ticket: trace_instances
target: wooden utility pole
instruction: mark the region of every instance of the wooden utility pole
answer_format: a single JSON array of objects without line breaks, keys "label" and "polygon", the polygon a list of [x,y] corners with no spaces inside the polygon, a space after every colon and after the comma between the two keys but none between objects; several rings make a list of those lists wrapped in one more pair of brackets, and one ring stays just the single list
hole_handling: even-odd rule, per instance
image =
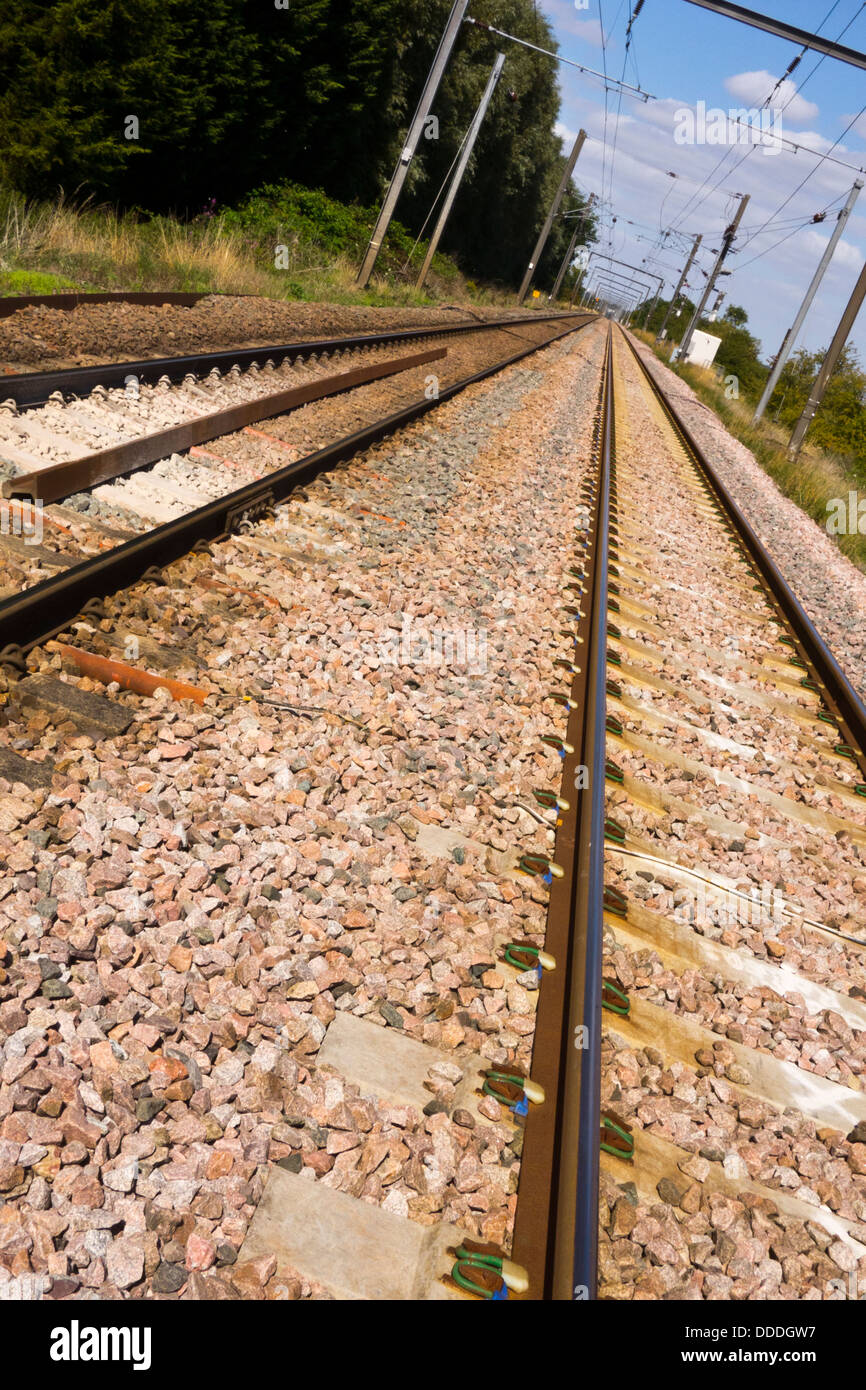
[{"label": "wooden utility pole", "polygon": [[500,52],[497,56],[485,89],[469,130],[460,159],[456,168],[434,231],[430,241],[427,253],[416,283],[416,288],[420,289],[424,284],[459,188],[470,158],[485,115],[505,62],[505,55]]},{"label": "wooden utility pole", "polygon": [[403,149],[357,277],[357,284],[362,288],[368,284],[417,147],[469,4],[469,0],[455,0],[451,13],[437,51]]},{"label": "wooden utility pole", "polygon": [[740,203],[733,221],[723,234],[722,244],[714,266],[708,278],[702,298],[695,311],[678,348],[674,350],[671,360],[681,360],[686,357],[694,331],[702,315],[716,281],[736,235],[737,229],[750,199],[750,195],[745,194],[740,197]]},{"label": "wooden utility pole", "polygon": [[518,304],[523,304],[534,273],[544,249],[554,220],[586,138],[586,133],[582,128],[578,134],[566,165],[558,188],[537,241],[518,293]]},{"label": "wooden utility pole", "polygon": [[796,460],[806,433],[822,401],[830,378],[848,338],[866,293],[866,266],[864,266],[827,353],[802,414],[795,427],[789,443],[787,454],[790,461]]},{"label": "wooden utility pole", "polygon": [[784,338],[753,417],[753,424],[761,419],[781,375],[783,369],[831,260],[864,182],[858,179],[853,185],[845,206],[839,214],[836,225],[817,269],[794,321]]},{"label": "wooden utility pole", "polygon": [[664,340],[669,318],[674,308],[678,297],[684,285],[702,240],[702,234],[698,234],[694,240],[692,248],[672,297],[669,303],[658,333],[655,340],[657,343]]}]

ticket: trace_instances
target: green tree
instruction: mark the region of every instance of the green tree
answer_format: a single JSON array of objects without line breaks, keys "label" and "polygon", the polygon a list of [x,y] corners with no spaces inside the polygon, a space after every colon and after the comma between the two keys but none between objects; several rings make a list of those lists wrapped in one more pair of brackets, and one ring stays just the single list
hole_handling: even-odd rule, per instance
[{"label": "green tree", "polygon": [[722,322],[729,323],[735,327],[744,327],[748,320],[748,314],[744,307],[733,305],[729,305],[726,309],[723,315]]},{"label": "green tree", "polygon": [[[807,443],[847,457],[855,461],[861,474],[866,474],[866,376],[860,364],[856,350],[849,343],[843,350],[829,381],[822,404],[809,430]],[[825,355],[825,350],[813,353],[801,349],[791,355],[783,370],[768,407],[768,414],[791,429],[801,415]]]},{"label": "green tree", "polygon": [[[560,139],[553,133],[559,110],[556,61],[468,26],[462,32],[433,109],[439,121],[439,139],[422,141],[398,214],[406,224],[420,228],[447,173],[483,91],[497,52],[504,51],[506,62],[443,242],[443,249],[454,254],[461,263],[486,278],[513,284],[521,279],[546,212],[561,177],[565,157]],[[451,6],[450,0],[432,0],[423,7],[406,0],[406,45],[399,60],[401,117],[385,174],[389,174]],[[555,52],[559,46],[546,20],[536,13],[532,0],[476,0],[472,12],[477,18]],[[562,216],[556,221],[533,283],[542,290],[551,288],[575,224]],[[562,205],[563,212],[583,207],[585,201],[573,180]],[[594,222],[589,217],[579,244],[594,240]]]},{"label": "green tree", "polygon": [[[0,179],[29,196],[90,195],[129,207],[194,215],[207,205],[235,205],[265,185],[302,184],[348,203],[375,204],[390,177],[449,12],[451,0],[293,0],[287,10],[261,0],[19,0],[0,15]],[[553,131],[559,108],[555,61],[465,26],[434,105],[439,138],[422,141],[398,211],[408,228],[420,231],[478,103],[497,49],[504,43],[507,62],[443,243],[470,273],[514,283],[522,272],[563,166],[561,143]],[[475,0],[474,14],[553,50],[555,39],[531,0]],[[574,223],[559,218],[536,278],[542,288],[551,284]],[[583,205],[573,184],[563,210]],[[588,219],[584,240],[595,235]]]}]

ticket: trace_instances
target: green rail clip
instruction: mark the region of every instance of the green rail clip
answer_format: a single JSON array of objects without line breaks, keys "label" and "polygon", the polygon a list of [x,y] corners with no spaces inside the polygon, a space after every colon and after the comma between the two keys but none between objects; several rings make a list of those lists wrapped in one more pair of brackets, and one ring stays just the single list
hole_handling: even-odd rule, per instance
[{"label": "green rail clip", "polygon": [[457,1260],[451,1270],[451,1277],[455,1284],[464,1291],[488,1301],[507,1301],[510,1291],[520,1294],[526,1293],[529,1286],[529,1278],[526,1270],[506,1257],[498,1246],[465,1239],[453,1252]]},{"label": "green rail clip", "polygon": [[614,1156],[627,1160],[632,1160],[634,1153],[635,1141],[630,1127],[615,1117],[603,1112],[601,1119],[600,1145],[602,1150]]},{"label": "green rail clip", "polygon": [[516,1115],[522,1117],[528,1113],[529,1103],[540,1104],[545,1098],[543,1089],[527,1077],[518,1072],[508,1072],[490,1068],[484,1075],[482,1093],[502,1103]]},{"label": "green rail clip", "polygon": [[607,979],[603,981],[602,1000],[602,1007],[608,1011],[627,1018],[630,1011],[630,1000],[628,995],[616,982]]},{"label": "green rail clip", "polygon": [[609,714],[606,718],[606,722],[605,726],[607,731],[613,735],[619,737],[623,737],[623,725],[613,716]]},{"label": "green rail clip", "polygon": [[503,951],[503,960],[513,968],[523,972],[536,969],[539,979],[543,970],[552,970],[556,968],[556,960],[552,955],[527,940],[508,942]]},{"label": "green rail clip", "polygon": [[518,861],[517,868],[520,872],[529,876],[540,877],[548,885],[552,883],[554,877],[559,878],[565,877],[562,867],[540,854],[523,854]]},{"label": "green rail clip", "polygon": [[605,775],[606,779],[612,782],[620,784],[624,783],[624,774],[622,769],[613,760],[607,759],[605,762]]},{"label": "green rail clip", "polygon": [[621,845],[625,845],[626,835],[626,830],[622,825],[612,818],[606,818],[604,824],[604,838],[614,843]]},{"label": "green rail clip", "polygon": [[624,918],[628,916],[628,901],[624,894],[617,889],[611,886],[604,886],[603,905],[604,909]]},{"label": "green rail clip", "polygon": [[570,803],[565,799],[546,789],[534,789],[533,794],[538,804],[548,810],[567,811],[570,807]]},{"label": "green rail clip", "polygon": [[574,752],[574,747],[558,737],[554,735],[541,735],[541,742],[555,750],[563,760],[569,754]]}]

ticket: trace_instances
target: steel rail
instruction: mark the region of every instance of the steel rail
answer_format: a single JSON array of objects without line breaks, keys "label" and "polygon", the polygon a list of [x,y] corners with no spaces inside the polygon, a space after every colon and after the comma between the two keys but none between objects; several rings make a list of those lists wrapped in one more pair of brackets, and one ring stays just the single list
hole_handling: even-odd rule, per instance
[{"label": "steel rail", "polygon": [[299,407],[442,359],[447,355],[447,348],[436,348],[397,359],[370,364],[262,396],[188,420],[177,426],[131,439],[117,445],[5,480],[0,487],[2,498],[28,499],[47,505],[119,477],[124,477],[151,464]]},{"label": "steel rail", "polygon": [[[602,430],[592,617],[587,663],[589,669],[584,752],[589,773],[588,802],[581,815],[575,905],[576,948],[572,971],[571,1014],[565,1038],[569,1062],[566,1084],[566,1136],[577,1161],[561,1170],[560,1224],[572,1233],[570,1257],[566,1241],[560,1241],[553,1296],[563,1299],[595,1298],[597,1290],[598,1240],[598,1198],[600,1155],[601,1035],[603,944],[605,784],[608,573],[610,558],[612,483],[615,454],[614,394],[612,332],[609,328],[607,381]],[[577,1040],[587,1043],[578,1049]]]},{"label": "steel rail", "polygon": [[66,629],[88,603],[116,593],[193,550],[196,545],[220,538],[268,511],[303,482],[372,445],[433,410],[462,391],[594,321],[594,316],[556,316],[560,319],[581,317],[581,323],[570,323],[543,342],[531,344],[499,362],[442,389],[436,399],[423,398],[366,427],[191,512],[35,584],[19,594],[0,601],[0,666],[5,658],[14,663],[23,654]]},{"label": "steel rail", "polygon": [[[611,473],[614,449],[612,339],[609,329],[596,421],[597,473],[582,489],[590,515],[587,532],[579,532],[578,553],[583,575],[575,632],[570,712],[565,739],[574,751],[564,756],[562,794],[568,805],[561,810],[553,857],[564,873],[551,883],[545,950],[556,958],[556,970],[545,974],[540,993],[531,1074],[542,1085],[549,1100],[529,1111],[524,1138],[512,1257],[529,1272],[528,1300],[571,1300],[595,1297],[597,1277],[603,898],[607,612]],[[576,790],[579,769],[588,771],[588,788]]]},{"label": "steel rail", "polygon": [[244,348],[222,349],[209,352],[16,374],[0,377],[0,398],[14,401],[19,408],[42,405],[55,393],[79,396],[89,393],[97,386],[110,387],[124,386],[130,376],[140,384],[155,384],[163,377],[174,383],[189,375],[203,376],[215,369],[223,373],[236,366],[245,371],[254,363],[261,365],[272,359],[276,364],[314,355],[412,341],[422,338],[443,337],[501,329],[508,330],[531,324],[581,316],[579,311],[540,314],[448,325],[384,331],[378,333]]},{"label": "steel rail", "polygon": [[813,670],[830,713],[838,725],[842,743],[855,752],[857,761],[866,785],[866,707],[802,606],[758,535],[746,518],[726,486],[628,336],[624,333],[625,340],[673,428],[698,466],[758,573],[784,625],[790,629],[796,640],[799,655]]},{"label": "steel rail", "polygon": [[[537,1014],[532,1073],[549,1098],[544,1105],[531,1108],[526,1121],[512,1257],[527,1269],[530,1284],[524,1298],[563,1301],[598,1297],[598,1202],[601,1114],[601,1032],[603,977],[604,844],[608,569],[619,553],[616,517],[613,328],[609,332],[600,398],[597,475],[582,494],[594,504],[584,552],[567,741],[575,751],[564,756],[563,795],[572,803],[561,811],[553,856],[564,874],[551,882],[545,951],[556,957],[556,969],[543,977]],[[829,714],[862,769],[866,769],[866,709],[760,540],[628,336],[618,328],[681,443],[700,470],[735,543],[753,563],[756,576],[811,674],[817,678]],[[587,789],[574,793],[574,771],[582,765],[588,772]]]},{"label": "steel rail", "polygon": [[107,303],[123,302],[149,306],[168,305],[190,307],[212,292],[60,292],[55,294],[0,296],[0,318],[7,317],[21,309],[32,307],[43,307],[67,311],[83,306]]}]

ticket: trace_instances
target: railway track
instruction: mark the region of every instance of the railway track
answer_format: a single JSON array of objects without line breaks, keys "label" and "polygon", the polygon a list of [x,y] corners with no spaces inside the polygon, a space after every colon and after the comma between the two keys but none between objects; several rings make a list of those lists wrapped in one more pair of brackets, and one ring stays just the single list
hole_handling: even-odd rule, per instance
[{"label": "railway track", "polygon": [[4,377],[2,384],[8,401],[23,409],[45,404],[52,397],[71,398],[92,392],[96,388],[127,387],[131,379],[137,387],[163,382],[173,383],[248,370],[268,364],[274,367],[397,344],[411,344],[432,338],[462,337],[494,330],[519,331],[521,326],[553,322],[567,317],[587,319],[586,313],[513,315],[500,319],[477,319],[437,328],[392,329],[375,333],[359,334],[245,348],[234,348],[187,354],[13,374]]},{"label": "railway track", "polygon": [[[831,1297],[866,1257],[866,1105],[864,1101],[866,726],[861,703],[625,335],[596,321],[500,375],[492,367],[351,437],[68,571],[0,605],[7,680],[0,748],[0,833],[9,868],[0,886],[0,1022],[4,1035],[0,1176],[8,1209],[36,1212],[0,1230],[0,1268],[43,1272],[69,1294],[106,1287],[126,1297],[763,1299]],[[484,661],[459,625],[471,616],[487,637]]]},{"label": "railway track", "polygon": [[863,705],[634,347],[618,330],[609,345],[598,419],[598,471],[582,494],[593,510],[565,595],[577,632],[563,784],[567,800],[585,767],[589,789],[559,815],[548,939],[567,968],[558,988],[542,985],[537,1036],[552,1039],[533,1064],[533,1077],[559,1102],[553,1111],[529,1110],[513,1251],[538,1296],[615,1298],[794,1298],[826,1296],[864,1268],[866,1104],[861,1089],[864,1012],[866,723]]},{"label": "railway track", "polygon": [[[589,315],[552,315],[422,330],[410,330],[236,352],[223,352],[6,378],[15,405],[44,399],[50,388],[59,399],[19,419],[13,412],[0,419],[0,450],[6,458],[1,548],[6,562],[5,595],[0,601],[0,662],[19,662],[27,647],[66,624],[84,606],[270,509],[303,481],[424,414],[471,385],[591,320]],[[428,349],[393,359],[386,348],[402,342]],[[346,396],[333,423],[333,406],[309,404],[334,395]],[[60,397],[74,389],[91,391],[85,400],[62,405]],[[279,433],[253,427],[275,418],[281,421]],[[381,382],[396,376],[397,390]],[[449,351],[435,345],[459,340]],[[127,385],[134,368],[135,390]]]}]

